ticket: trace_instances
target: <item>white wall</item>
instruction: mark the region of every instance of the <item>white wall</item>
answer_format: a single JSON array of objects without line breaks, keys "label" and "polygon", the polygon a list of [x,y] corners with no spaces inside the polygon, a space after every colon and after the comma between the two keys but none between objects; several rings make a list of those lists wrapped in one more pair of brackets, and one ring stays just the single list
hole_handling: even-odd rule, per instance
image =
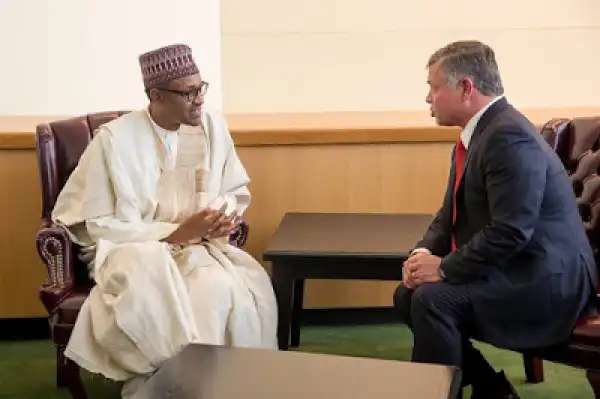
[{"label": "white wall", "polygon": [[182,42],[191,46],[204,78],[211,84],[206,100],[213,106],[221,107],[221,70],[220,13],[219,0],[0,0],[0,115],[32,114],[39,115],[68,115],[107,110],[140,108],[146,104],[137,56],[145,51],[176,42]]},{"label": "white wall", "polygon": [[0,115],[15,114],[60,115],[115,109],[131,109],[146,105],[136,56],[147,50],[175,42],[184,42],[191,45],[205,78],[212,83],[206,101],[229,112],[295,112],[341,110],[425,109],[425,61],[432,51],[452,40],[470,37],[486,41],[496,49],[508,96],[518,107],[600,107],[598,68],[600,61],[600,0],[454,0],[450,2],[439,0],[223,0],[0,0]]},{"label": "white wall", "polygon": [[224,107],[227,112],[302,112],[333,110],[427,109],[424,100],[427,91],[425,64],[429,55],[437,48],[457,39],[479,39],[495,47],[508,97],[516,106],[529,108],[600,106],[600,0],[381,0],[224,0],[222,4],[223,44]]}]

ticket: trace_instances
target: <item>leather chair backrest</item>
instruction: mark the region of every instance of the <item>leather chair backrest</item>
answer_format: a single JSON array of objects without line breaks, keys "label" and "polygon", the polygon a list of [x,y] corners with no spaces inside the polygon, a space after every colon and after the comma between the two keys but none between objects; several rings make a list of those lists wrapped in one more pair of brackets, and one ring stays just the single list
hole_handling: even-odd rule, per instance
[{"label": "leather chair backrest", "polygon": [[560,158],[568,173],[577,201],[578,208],[596,258],[596,265],[600,265],[600,132],[600,116],[598,117],[586,117],[570,119],[563,118],[550,120],[542,128],[541,133]]},{"label": "leather chair backrest", "polygon": [[91,140],[95,130],[100,126],[126,113],[128,111],[115,111],[96,113],[38,125],[36,131],[36,147],[42,192],[42,216],[45,221],[49,219],[59,193],[77,164],[85,149]]}]

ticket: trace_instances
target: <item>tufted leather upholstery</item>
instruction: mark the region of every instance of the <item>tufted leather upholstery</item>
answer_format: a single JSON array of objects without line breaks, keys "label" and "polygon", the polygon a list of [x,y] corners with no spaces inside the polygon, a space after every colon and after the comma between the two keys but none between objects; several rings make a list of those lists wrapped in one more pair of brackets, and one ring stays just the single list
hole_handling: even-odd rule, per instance
[{"label": "tufted leather upholstery", "polygon": [[[561,118],[548,121],[542,128],[541,133],[547,142],[555,151],[565,166],[575,193],[580,214],[595,255],[596,265],[600,265],[600,117],[587,117],[571,119]],[[597,398],[600,398],[600,316],[590,319],[582,319],[575,328],[569,342],[559,347],[540,350],[535,356],[545,359],[570,365],[587,370],[588,379],[594,390]],[[543,374],[540,369],[541,377],[532,379],[536,381],[543,381]],[[600,285],[597,290],[600,299]]]},{"label": "tufted leather upholstery", "polygon": [[[36,131],[36,147],[42,192],[42,222],[36,237],[36,244],[39,255],[47,267],[47,278],[39,290],[39,296],[49,315],[52,338],[58,350],[57,384],[60,386],[73,384],[72,378],[78,378],[77,367],[63,356],[64,349],[67,344],[81,306],[94,283],[89,279],[86,266],[77,257],[78,248],[72,242],[65,229],[51,221],[51,213],[59,193],[77,164],[80,157],[89,143],[95,130],[101,125],[126,113],[125,111],[97,113],[38,125]],[[249,226],[243,221],[240,229],[230,237],[230,244],[242,247],[247,239]]]},{"label": "tufted leather upholstery", "polygon": [[550,121],[542,128],[541,133],[550,146],[554,149],[566,168],[575,193],[580,214],[595,255],[596,263],[600,265],[600,177],[597,173],[600,173],[600,117],[590,117],[571,120],[565,119],[555,119]]},{"label": "tufted leather upholstery", "polygon": [[[574,119],[555,119],[550,121],[542,128],[541,133],[562,161],[568,173],[576,196],[580,214],[594,252],[596,264],[600,266],[600,175],[600,116]],[[583,320],[576,328],[572,338],[574,342],[589,345],[597,345],[600,349],[600,316],[590,320]],[[600,296],[600,284],[597,291]]]}]

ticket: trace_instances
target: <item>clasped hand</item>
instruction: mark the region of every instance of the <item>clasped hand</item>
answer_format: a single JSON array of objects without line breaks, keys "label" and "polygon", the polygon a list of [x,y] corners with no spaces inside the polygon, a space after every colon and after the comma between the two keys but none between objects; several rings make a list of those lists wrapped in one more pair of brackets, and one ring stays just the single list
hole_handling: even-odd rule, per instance
[{"label": "clasped hand", "polygon": [[424,283],[440,281],[440,268],[441,258],[436,256],[421,252],[415,252],[403,264],[403,283],[408,289],[413,289]]},{"label": "clasped hand", "polygon": [[235,209],[228,217],[225,213],[227,206],[227,202],[218,210],[214,210],[206,208],[198,212],[193,214],[183,221],[173,234],[169,237],[169,241],[173,241],[179,243],[183,243],[199,239],[213,239],[227,236],[233,233],[240,223],[237,213]]}]

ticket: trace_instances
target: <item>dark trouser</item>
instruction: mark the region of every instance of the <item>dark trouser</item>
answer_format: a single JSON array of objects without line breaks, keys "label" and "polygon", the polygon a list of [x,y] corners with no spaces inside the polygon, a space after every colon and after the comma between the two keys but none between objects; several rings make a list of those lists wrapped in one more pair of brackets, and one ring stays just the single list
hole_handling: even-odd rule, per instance
[{"label": "dark trouser", "polygon": [[424,284],[413,290],[407,289],[404,285],[400,285],[394,295],[394,303],[402,319],[413,332],[414,342],[412,357],[412,361],[456,366],[461,368],[463,379],[463,385],[475,384],[479,381],[483,383],[494,376],[495,372],[479,351],[473,347],[471,342],[473,313],[469,298],[464,286],[452,285],[442,282]]}]

